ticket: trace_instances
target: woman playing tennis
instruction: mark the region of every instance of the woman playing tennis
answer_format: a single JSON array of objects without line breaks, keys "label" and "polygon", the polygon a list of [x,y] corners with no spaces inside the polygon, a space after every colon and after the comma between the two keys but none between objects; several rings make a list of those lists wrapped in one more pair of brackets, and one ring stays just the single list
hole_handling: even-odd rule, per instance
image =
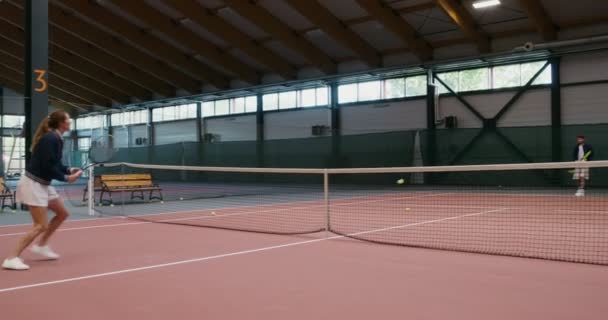
[{"label": "woman playing tennis", "polygon": [[[70,129],[71,120],[65,111],[58,110],[50,114],[38,127],[33,139],[31,148],[32,154],[30,159],[26,166],[26,173],[19,181],[16,193],[16,202],[28,205],[33,222],[33,228],[22,237],[14,250],[8,258],[4,260],[2,267],[6,269],[19,270],[26,270],[30,267],[24,263],[20,256],[24,249],[30,245],[38,236],[42,235],[36,245],[32,246],[31,251],[48,259],[58,259],[59,255],[52,251],[47,244],[51,236],[66,219],[69,214],[57,192],[50,184],[52,180],[66,181],[70,183],[76,181],[82,174],[82,170],[75,168],[70,169],[63,165],[61,161],[63,146],[63,134]],[[51,221],[47,223],[47,209],[51,210],[56,214]]]}]

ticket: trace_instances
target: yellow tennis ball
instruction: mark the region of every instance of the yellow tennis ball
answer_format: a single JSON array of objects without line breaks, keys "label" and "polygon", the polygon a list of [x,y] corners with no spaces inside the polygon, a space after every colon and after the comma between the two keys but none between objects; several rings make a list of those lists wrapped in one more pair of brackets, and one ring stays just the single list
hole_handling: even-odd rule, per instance
[{"label": "yellow tennis ball", "polygon": [[395,182],[398,184],[404,184],[405,182],[406,181],[402,178],[398,180]]}]

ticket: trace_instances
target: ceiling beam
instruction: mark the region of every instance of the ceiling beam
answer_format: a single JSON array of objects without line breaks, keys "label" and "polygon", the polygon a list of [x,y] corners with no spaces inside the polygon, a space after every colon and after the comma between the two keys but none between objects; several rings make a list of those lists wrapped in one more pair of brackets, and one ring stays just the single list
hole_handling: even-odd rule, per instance
[{"label": "ceiling beam", "polygon": [[333,74],[337,73],[337,67],[335,62],[324,52],[294,30],[260,6],[253,2],[238,0],[223,0],[229,7],[243,17],[252,22],[274,38],[294,51],[301,55],[311,64],[326,74]]},{"label": "ceiling beam", "polygon": [[147,90],[128,80],[121,77],[116,74],[86,60],[77,55],[58,46],[52,45],[50,50],[52,54],[51,53],[50,59],[56,63],[61,64],[96,80],[105,85],[121,92],[129,96],[134,97],[140,100],[152,100],[153,96],[151,91]]},{"label": "ceiling beam", "polygon": [[559,29],[566,28],[571,28],[587,26],[591,25],[608,23],[608,14],[597,15],[593,16],[565,21],[559,23]]},{"label": "ceiling beam", "polygon": [[557,40],[557,32],[553,22],[551,20],[539,0],[519,0],[520,4],[526,13],[526,14],[530,20],[544,40],[548,41]]},{"label": "ceiling beam", "polygon": [[[60,24],[62,28],[78,35],[91,42],[123,42],[122,51],[128,50],[140,53],[131,55],[120,55],[119,57],[135,64],[139,62],[138,56],[146,56],[143,61],[147,61],[148,68],[144,69],[154,74],[160,79],[192,93],[200,93],[202,85],[201,81],[209,83],[219,88],[228,88],[228,81],[223,78],[197,60],[187,55],[156,37],[115,15],[103,7],[88,0],[78,0],[60,1],[56,1],[75,12],[70,13],[56,5],[51,5],[49,9],[49,16],[52,22]],[[111,34],[91,24],[86,23],[76,17],[75,13],[86,17],[122,36],[127,40],[137,45],[136,47],[126,42],[119,40]],[[163,59],[159,61],[151,56],[155,55]],[[74,28],[79,25],[83,28]]]},{"label": "ceiling beam", "polygon": [[191,84],[191,79],[196,79],[203,82],[209,83],[219,89],[225,89],[229,87],[228,79],[211,69],[195,58],[166,43],[146,30],[143,30],[125,19],[114,14],[109,9],[88,0],[61,0],[61,2],[78,13],[104,26],[152,54],[161,58],[171,66],[182,72],[182,78],[187,77],[190,83],[183,83],[185,79],[175,78],[175,80],[180,80],[179,87],[187,90],[193,93],[200,93],[201,89],[200,83]]},{"label": "ceiling beam", "polygon": [[412,13],[425,10],[429,10],[434,8],[437,6],[436,5],[433,1],[429,1],[429,2],[412,5],[406,7],[398,8],[393,9],[395,10],[402,14]]},{"label": "ceiling beam", "polygon": [[377,67],[381,66],[381,58],[376,50],[368,44],[358,35],[353,31],[343,22],[337,19],[329,10],[324,7],[316,0],[287,0],[288,4],[303,16],[317,26],[331,37],[338,43],[354,52],[354,53],[371,67]]},{"label": "ceiling beam", "polygon": [[426,41],[418,37],[416,30],[406,21],[401,17],[400,13],[385,4],[379,0],[357,0],[357,3],[387,29],[398,37],[403,43],[407,45],[414,54],[422,61],[426,61],[432,59],[432,48]]},{"label": "ceiling beam", "polygon": [[[436,7],[435,2],[429,2],[396,9],[394,10],[402,14],[413,13],[419,11],[431,9]],[[305,39],[304,35],[307,33],[315,30],[319,30],[318,26],[313,26],[308,28],[297,30],[290,29],[286,24],[282,32],[286,32],[295,37]],[[350,26],[371,21],[375,18],[371,16],[363,16],[355,18],[343,20],[342,22]],[[253,3],[237,0],[223,0],[227,3],[235,2],[235,5],[230,5],[231,8],[236,10],[236,7],[242,5],[260,7]],[[275,40],[275,38],[285,42],[288,42],[279,38],[281,37],[274,35],[271,31],[267,30],[265,31],[273,35],[273,36],[256,39],[259,43],[266,43]],[[266,11],[261,9],[272,18],[282,23],[282,22],[270,14]],[[255,24],[258,26],[264,28],[263,22],[266,20],[261,20],[263,21]],[[223,49],[228,50],[232,49],[232,46],[228,46]],[[238,12],[240,15],[245,16],[244,12]],[[221,6],[221,10],[227,7],[225,6]],[[253,17],[247,19],[254,21]],[[301,54],[303,50],[298,50]],[[325,72],[332,74],[335,72]]]},{"label": "ceiling beam", "polygon": [[[257,71],[252,67],[226,54],[226,52],[211,42],[200,36],[183,25],[178,21],[172,19],[168,16],[151,7],[142,0],[131,0],[129,1],[114,1],[113,3],[128,14],[144,22],[153,28],[165,34],[174,39],[184,46],[188,47],[193,50],[206,59],[212,61],[218,67],[251,84],[260,84],[260,77]],[[168,5],[174,2],[167,2]]]},{"label": "ceiling beam", "polygon": [[51,73],[49,76],[49,85],[53,84],[55,86],[59,89],[72,95],[80,97],[89,101],[93,102],[93,104],[107,108],[111,107],[112,101],[109,99],[89,90],[84,89],[80,86],[68,80],[61,77],[56,74]]},{"label": "ceiling beam", "polygon": [[147,74],[146,72],[130,64],[119,59],[107,52],[82,41],[76,36],[55,28],[52,37],[55,44],[65,50],[77,53],[82,58],[108,69],[124,78],[130,79],[142,87],[165,96],[176,96],[175,87],[164,83]]},{"label": "ceiling beam", "polygon": [[103,96],[107,98],[123,104],[127,104],[131,101],[129,97],[105,85],[86,75],[74,71],[70,68],[64,65],[51,60],[49,63],[49,72],[58,76],[64,79],[69,79],[70,81],[87,90]]},{"label": "ceiling beam", "polygon": [[461,30],[464,34],[476,44],[479,51],[483,53],[487,53],[491,50],[490,41],[487,35],[485,35],[482,31],[478,30],[474,20],[470,13],[458,2],[454,0],[434,0],[435,2],[452,20]]},{"label": "ceiling beam", "polygon": [[[111,51],[114,50],[115,54],[120,54],[123,52],[117,49],[120,43],[110,38],[110,42],[102,42],[100,46],[96,48],[91,44],[79,38],[52,25],[49,29],[49,39],[52,49],[54,44],[77,54],[81,57],[137,84],[144,89],[166,96],[175,96],[175,87],[157,80],[152,76],[130,64],[110,54],[107,50]],[[24,37],[23,27],[24,15],[23,11],[16,7],[8,4],[7,0],[0,2],[0,31],[5,38],[17,38],[17,41],[23,41]],[[91,36],[90,39],[97,41],[102,39]],[[141,62],[136,55],[134,64]],[[54,54],[51,50],[50,55]]]},{"label": "ceiling beam", "polygon": [[[400,14],[407,14],[425,10],[433,9],[437,5],[433,2],[427,2],[400,8],[393,8],[389,4],[385,3],[385,5]],[[344,23],[350,26],[367,22],[375,20],[374,16],[368,15],[370,16],[365,16],[343,20]],[[313,29],[308,29],[304,31],[310,31],[318,28],[315,27],[311,28]],[[230,0],[233,1],[239,1],[237,0]]]},{"label": "ceiling beam", "polygon": [[12,90],[17,92],[23,94],[24,88],[22,82],[18,82],[6,76],[2,73],[0,73],[0,85],[7,87]]},{"label": "ceiling beam", "polygon": [[234,47],[239,49],[250,57],[286,79],[293,79],[297,78],[297,69],[291,63],[253,39],[246,34],[230,24],[210,10],[204,7],[195,1],[189,0],[172,0],[165,3],[181,12],[185,17],[198,24],[215,35],[221,38],[229,43]]}]

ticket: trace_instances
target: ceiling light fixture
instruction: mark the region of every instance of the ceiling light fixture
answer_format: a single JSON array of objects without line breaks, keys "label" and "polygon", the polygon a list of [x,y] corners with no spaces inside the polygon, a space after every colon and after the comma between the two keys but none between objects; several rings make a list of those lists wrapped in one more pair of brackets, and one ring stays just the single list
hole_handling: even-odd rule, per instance
[{"label": "ceiling light fixture", "polygon": [[494,6],[500,5],[500,0],[479,0],[481,1],[476,1],[472,4],[475,9],[479,9]]}]

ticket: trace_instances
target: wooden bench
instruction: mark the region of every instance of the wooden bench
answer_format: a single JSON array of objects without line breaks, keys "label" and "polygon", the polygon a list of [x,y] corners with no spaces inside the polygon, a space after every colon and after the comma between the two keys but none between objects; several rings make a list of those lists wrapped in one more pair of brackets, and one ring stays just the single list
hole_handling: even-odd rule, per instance
[{"label": "wooden bench", "polygon": [[[104,203],[104,195],[109,194],[110,198],[107,202],[112,203],[112,193],[117,192],[130,192],[131,194],[130,200],[137,199],[144,200],[144,191],[149,193],[148,200],[158,199],[156,200],[163,200],[160,186],[153,182],[151,174],[109,174],[100,176],[101,188],[101,192],[99,200],[100,205]],[[158,195],[154,195],[156,191]]]},{"label": "wooden bench", "polygon": [[[95,192],[99,192],[103,189],[102,188],[101,176],[96,175],[94,178],[94,184],[93,191],[94,189],[93,197],[94,199],[94,194]],[[88,183],[86,183],[84,188],[82,200],[83,204],[84,203],[87,201],[88,187]]]},{"label": "wooden bench", "polygon": [[[0,209],[4,210],[5,207],[11,208],[12,210],[16,210],[15,192],[11,190],[7,184],[5,182],[4,178],[0,177]],[[6,204],[7,199],[10,201],[10,205]]]}]

